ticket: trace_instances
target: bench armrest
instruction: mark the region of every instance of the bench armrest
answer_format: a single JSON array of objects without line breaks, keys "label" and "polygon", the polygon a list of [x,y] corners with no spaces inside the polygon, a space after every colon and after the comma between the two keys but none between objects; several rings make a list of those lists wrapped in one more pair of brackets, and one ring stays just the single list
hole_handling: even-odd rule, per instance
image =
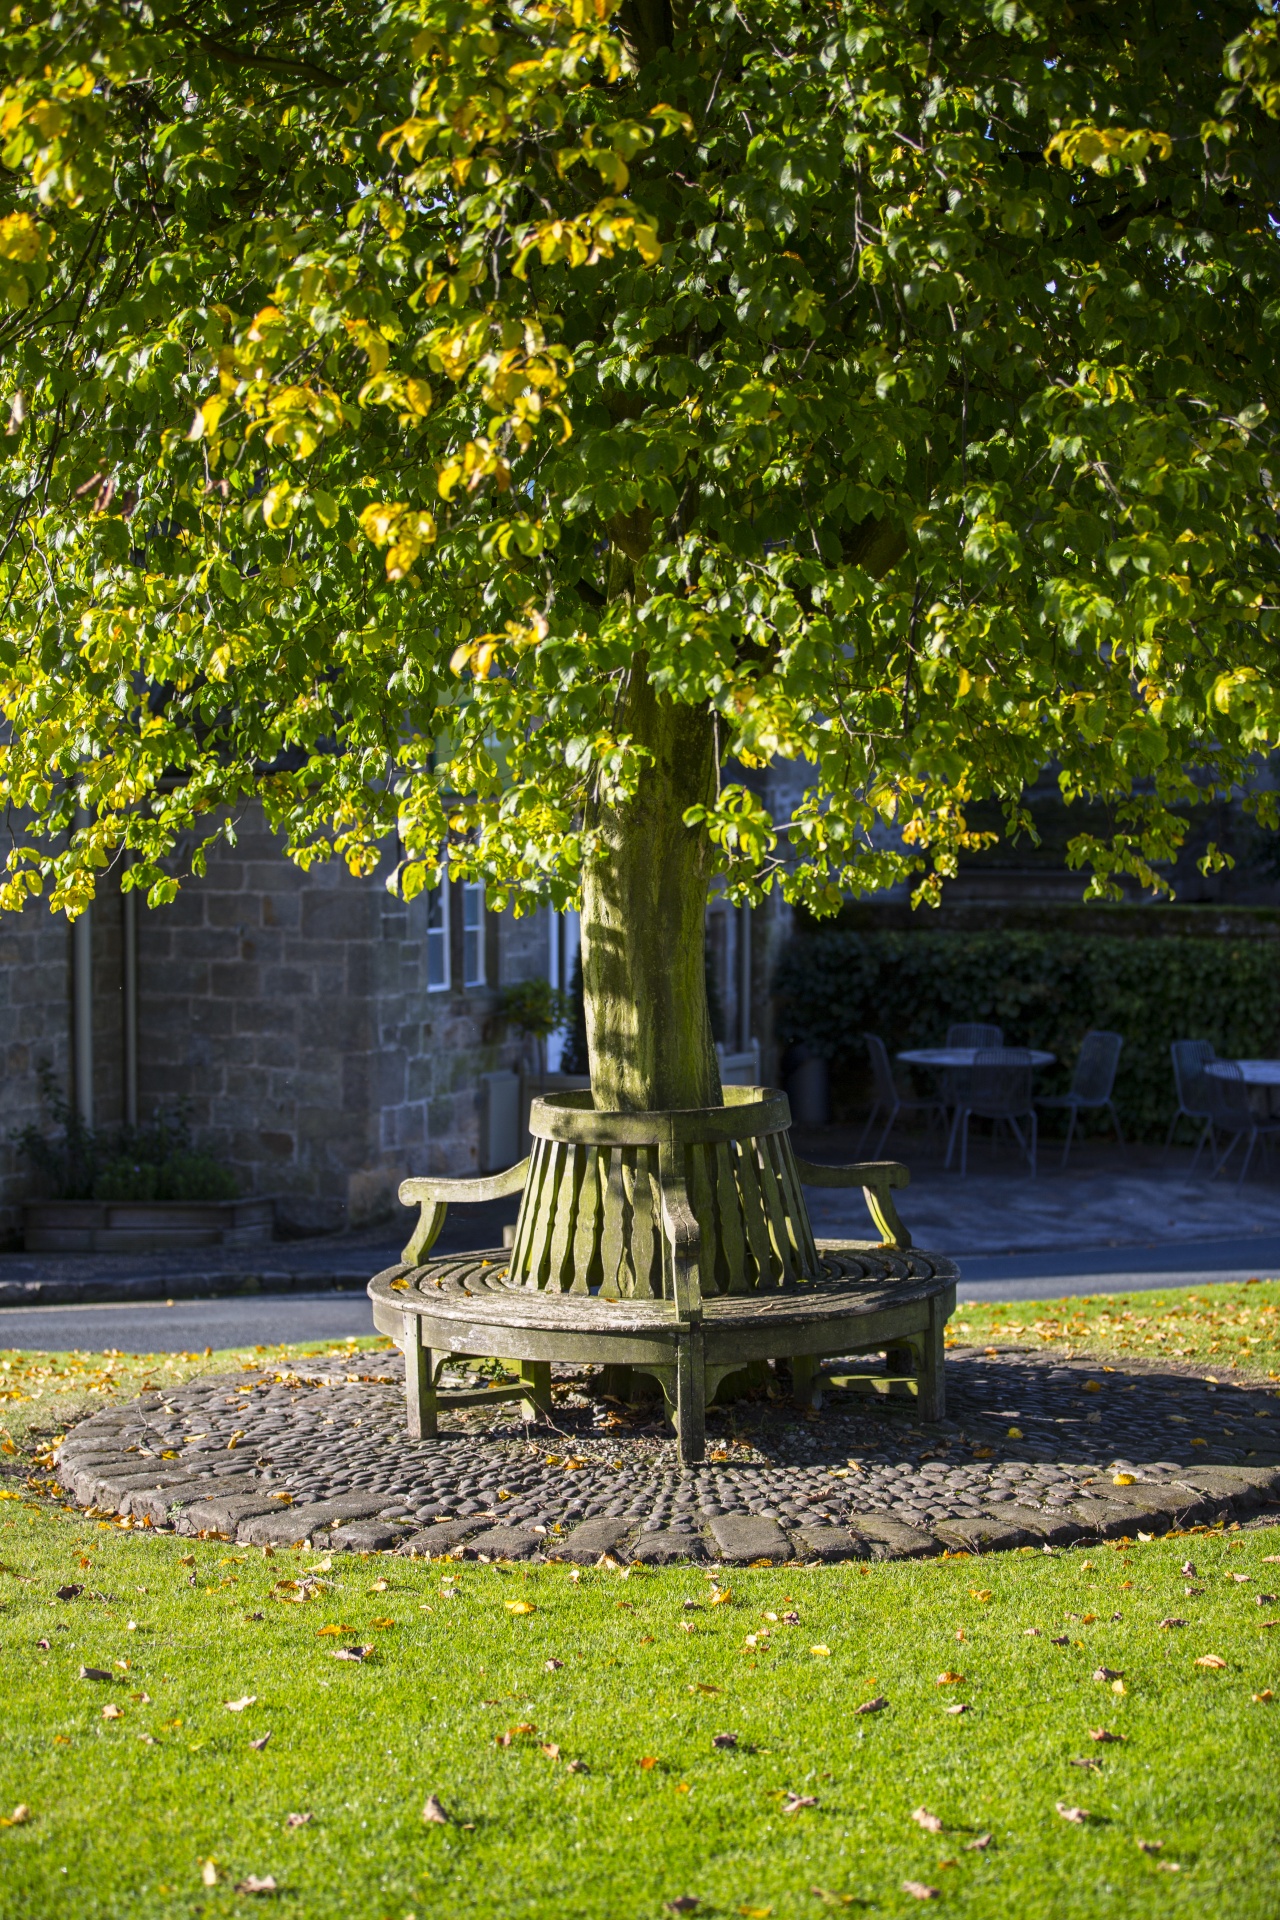
[{"label": "bench armrest", "polygon": [[908,1251],[913,1245],[910,1233],[902,1223],[890,1194],[890,1189],[907,1187],[910,1180],[909,1170],[904,1164],[890,1161],[859,1163],[841,1167],[823,1165],[796,1158],[798,1178],[805,1185],[833,1188],[861,1187],[871,1216],[886,1245]]},{"label": "bench armrest", "polygon": [[405,1265],[419,1265],[434,1243],[445,1221],[449,1203],[479,1203],[503,1198],[523,1190],[527,1179],[530,1162],[527,1157],[514,1167],[496,1175],[462,1179],[425,1176],[406,1179],[398,1188],[399,1200],[406,1206],[418,1204],[421,1209],[418,1224],[401,1254]]}]

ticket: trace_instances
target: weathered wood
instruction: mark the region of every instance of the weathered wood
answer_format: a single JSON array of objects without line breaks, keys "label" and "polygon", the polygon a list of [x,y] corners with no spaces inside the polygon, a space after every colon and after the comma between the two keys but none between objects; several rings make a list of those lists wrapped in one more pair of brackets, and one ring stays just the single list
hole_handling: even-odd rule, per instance
[{"label": "weathered wood", "polygon": [[409,1437],[415,1439],[434,1437],[437,1430],[436,1403],[431,1350],[422,1344],[422,1321],[414,1314],[405,1310],[401,1316],[401,1349],[404,1354],[407,1425]]},{"label": "weathered wood", "polygon": [[445,1222],[450,1202],[478,1203],[506,1197],[524,1190],[529,1169],[529,1159],[512,1168],[495,1175],[464,1179],[413,1177],[402,1182],[397,1192],[403,1205],[421,1205],[420,1219],[401,1256],[407,1265],[415,1265],[427,1256]]}]

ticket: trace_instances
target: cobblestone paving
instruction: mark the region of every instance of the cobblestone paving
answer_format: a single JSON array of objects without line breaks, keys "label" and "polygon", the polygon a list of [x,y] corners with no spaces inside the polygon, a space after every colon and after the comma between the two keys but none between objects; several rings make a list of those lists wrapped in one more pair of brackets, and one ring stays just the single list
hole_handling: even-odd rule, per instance
[{"label": "cobblestone paving", "polygon": [[1274,1388],[1161,1367],[1109,1366],[1015,1350],[955,1349],[947,1357],[948,1420],[919,1424],[911,1397],[845,1392],[829,1383],[821,1411],[802,1416],[777,1387],[711,1411],[706,1465],[682,1472],[655,1407],[625,1409],[598,1393],[599,1377],[557,1373],[553,1418],[527,1426],[513,1402],[445,1413],[437,1440],[405,1439],[401,1356],[384,1352],[328,1359],[296,1375],[262,1370],[205,1378],[92,1415],[69,1434],[59,1453],[59,1478],[78,1505],[132,1517],[135,1524],[233,1537],[242,1542],[487,1559],[557,1557],[592,1563],[603,1553],[639,1563],[872,1559],[1055,1545],[1280,1513],[1280,1402]]}]

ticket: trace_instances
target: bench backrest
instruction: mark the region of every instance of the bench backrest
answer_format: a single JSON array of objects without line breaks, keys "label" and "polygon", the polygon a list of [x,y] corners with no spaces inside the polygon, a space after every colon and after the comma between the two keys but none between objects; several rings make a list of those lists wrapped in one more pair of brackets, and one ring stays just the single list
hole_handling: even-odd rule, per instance
[{"label": "bench backrest", "polygon": [[511,1255],[511,1277],[526,1286],[563,1291],[599,1291],[604,1298],[670,1298],[694,1308],[698,1297],[770,1291],[818,1276],[817,1254],[789,1137],[790,1109],[785,1094],[765,1088],[726,1085],[723,1106],[711,1109],[648,1113],[596,1113],[589,1092],[555,1094],[533,1102],[529,1122],[533,1148]]}]

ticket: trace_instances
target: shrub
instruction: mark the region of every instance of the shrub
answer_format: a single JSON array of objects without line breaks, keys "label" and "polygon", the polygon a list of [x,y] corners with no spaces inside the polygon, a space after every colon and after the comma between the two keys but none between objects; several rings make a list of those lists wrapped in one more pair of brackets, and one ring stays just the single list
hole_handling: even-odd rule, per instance
[{"label": "shrub", "polygon": [[1159,1137],[1177,1105],[1168,1046],[1176,1038],[1205,1038],[1224,1057],[1272,1056],[1280,1052],[1280,948],[1273,940],[1172,935],[1144,938],[1017,931],[982,933],[820,931],[797,937],[783,955],[775,978],[781,1039],[809,1044],[847,1076],[865,1059],[862,1033],[878,1032],[892,1052],[941,1043],[951,1022],[983,1020],[1003,1027],[1007,1044],[1043,1047],[1058,1055],[1058,1067],[1037,1076],[1037,1092],[1061,1091],[1067,1086],[1081,1039],[1090,1028],[1114,1029],[1126,1039],[1116,1082],[1116,1102],[1128,1131],[1139,1137]]},{"label": "shrub", "polygon": [[53,1133],[31,1124],[14,1135],[20,1153],[34,1166],[49,1197],[61,1200],[215,1200],[237,1198],[238,1184],[232,1171],[221,1162],[192,1150],[189,1121],[185,1111],[157,1112],[149,1126],[108,1131],[89,1128],[69,1104],[46,1061],[38,1068],[42,1097],[53,1121]]}]

